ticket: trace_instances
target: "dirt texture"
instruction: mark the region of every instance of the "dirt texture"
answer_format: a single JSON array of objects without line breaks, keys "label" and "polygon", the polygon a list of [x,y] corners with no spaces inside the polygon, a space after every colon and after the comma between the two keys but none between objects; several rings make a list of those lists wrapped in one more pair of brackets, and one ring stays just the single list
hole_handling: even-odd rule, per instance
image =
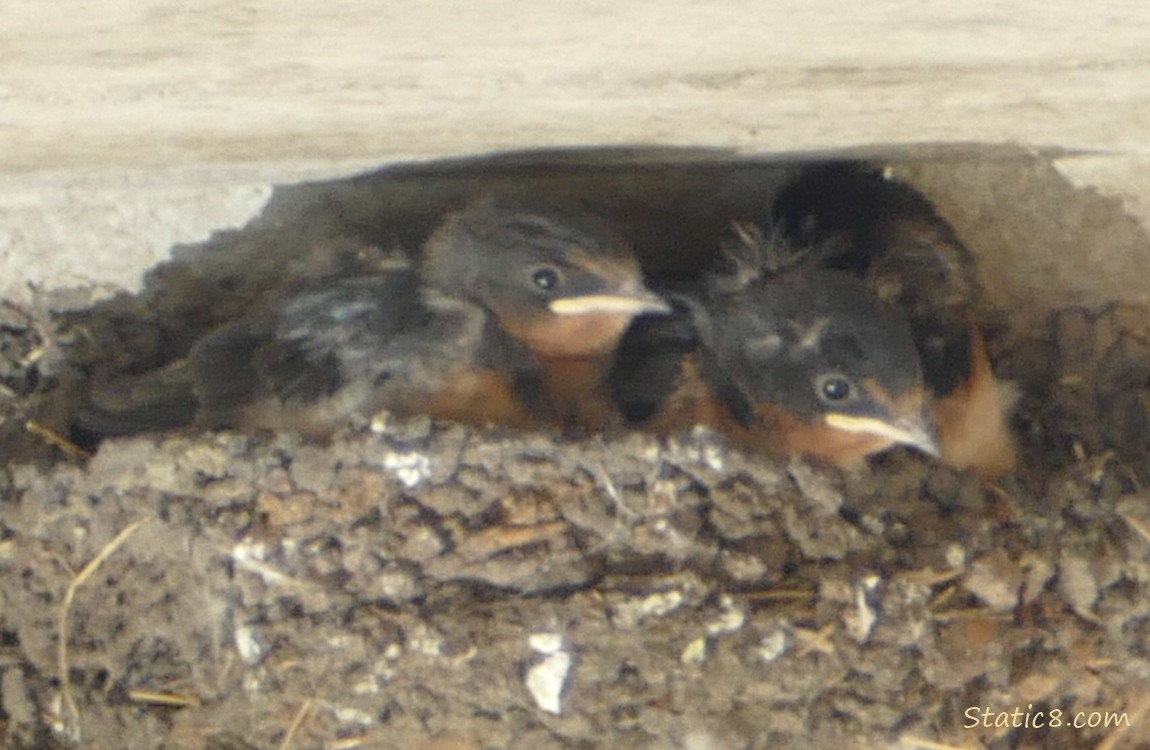
[{"label": "dirt texture", "polygon": [[[164,365],[200,333],[307,279],[363,272],[415,247],[437,216],[479,188],[508,183],[593,198],[636,241],[647,267],[691,273],[712,234],[733,216],[754,218],[794,164],[692,160],[648,170],[581,163],[525,164],[512,161],[389,171],[344,182],[284,187],[253,225],[186,249],[151,274],[143,294],[95,301],[47,294],[38,308],[0,307],[0,451],[0,739],[12,748],[416,748],[677,748],[693,750],[804,748],[1150,748],[1150,501],[1150,312],[1136,304],[1034,308],[1051,290],[1036,292],[1022,315],[1005,298],[993,340],[996,370],[1020,392],[1014,422],[1025,460],[1017,473],[991,484],[906,452],[884,455],[859,474],[742,453],[705,429],[665,438],[624,431],[585,435],[469,428],[422,418],[368,417],[320,445],[289,435],[197,434],[179,430],[92,443],[67,427],[80,387]],[[937,192],[947,159],[906,163],[905,172]],[[959,231],[979,254],[1006,240],[970,230],[957,207]],[[1117,227],[1130,224],[1118,207],[1105,204]],[[1132,234],[1138,253],[1150,251],[1143,235]]]}]

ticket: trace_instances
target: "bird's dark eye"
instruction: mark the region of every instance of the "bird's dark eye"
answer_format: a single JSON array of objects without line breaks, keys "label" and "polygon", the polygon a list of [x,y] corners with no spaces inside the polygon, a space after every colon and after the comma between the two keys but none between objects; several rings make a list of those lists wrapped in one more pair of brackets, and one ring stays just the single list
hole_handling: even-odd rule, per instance
[{"label": "bird's dark eye", "polygon": [[541,289],[546,290],[551,290],[560,284],[560,275],[556,269],[548,267],[543,267],[533,271],[531,275],[531,279],[534,284]]},{"label": "bird's dark eye", "polygon": [[847,378],[841,375],[832,374],[819,377],[816,382],[817,393],[822,400],[827,403],[840,403],[849,399],[854,395],[855,389],[853,383]]}]

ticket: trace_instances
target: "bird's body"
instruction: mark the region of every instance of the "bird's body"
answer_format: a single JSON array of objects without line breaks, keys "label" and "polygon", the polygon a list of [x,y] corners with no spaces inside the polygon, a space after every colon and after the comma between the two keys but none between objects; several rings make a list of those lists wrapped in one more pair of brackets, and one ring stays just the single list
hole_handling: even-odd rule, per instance
[{"label": "bird's body", "polygon": [[[95,433],[112,434],[148,429],[149,416],[164,399],[195,409],[194,423],[210,429],[287,430],[320,437],[357,416],[367,417],[381,410],[430,415],[475,424],[497,423],[518,426],[583,424],[607,419],[609,403],[602,380],[619,338],[635,314],[666,310],[666,303],[646,289],[631,249],[595,218],[577,212],[483,198],[446,217],[427,240],[419,266],[324,280],[272,299],[257,312],[219,327],[194,343],[185,359],[166,368],[166,383],[177,383],[184,391],[142,401],[102,398],[94,390],[86,416]],[[141,393],[159,371],[131,378],[131,390]]]},{"label": "bird's body", "polygon": [[269,429],[289,430],[308,435],[324,435],[356,415],[369,416],[383,409],[408,414],[421,413],[476,422],[526,423],[528,411],[517,393],[529,393],[532,364],[526,351],[494,326],[482,308],[425,286],[415,271],[394,271],[384,274],[340,280],[294,295],[265,319],[241,321],[225,327],[196,343],[189,355],[193,387],[200,406],[198,421],[206,428]]}]

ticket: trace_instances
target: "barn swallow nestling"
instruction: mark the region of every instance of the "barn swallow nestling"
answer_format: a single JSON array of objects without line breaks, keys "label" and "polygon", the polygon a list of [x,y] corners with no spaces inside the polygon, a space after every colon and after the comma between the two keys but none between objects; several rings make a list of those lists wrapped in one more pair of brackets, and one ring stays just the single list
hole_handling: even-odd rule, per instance
[{"label": "barn swallow nestling", "polygon": [[926,402],[918,356],[905,319],[876,298],[861,282],[842,272],[808,269],[767,275],[741,264],[737,274],[709,278],[671,294],[677,311],[665,319],[641,321],[625,342],[612,375],[613,392],[625,416],[650,419],[647,427],[662,432],[700,423],[712,424],[751,448],[812,457],[844,467],[860,465],[865,457],[902,444],[935,456],[937,446]]},{"label": "barn swallow nestling", "polygon": [[614,412],[606,393],[604,381],[617,345],[632,320],[639,314],[664,314],[670,309],[665,301],[644,286],[641,270],[631,248],[597,217],[572,210],[485,198],[448,217],[426,242],[422,270],[429,284],[481,305],[494,316],[502,330],[528,348],[541,365],[546,400],[560,421],[596,428],[610,421]]},{"label": "barn swallow nestling", "polygon": [[953,466],[972,469],[993,478],[1010,470],[1016,462],[1016,448],[1006,420],[1005,390],[994,378],[983,332],[987,310],[972,254],[927,198],[903,182],[889,178],[879,168],[856,162],[833,162],[809,168],[781,190],[772,207],[773,226],[781,238],[780,246],[800,249],[804,263],[847,271],[865,280],[876,296],[898,307],[909,320],[919,353],[939,432],[942,459]]},{"label": "barn swallow nestling", "polygon": [[502,420],[517,423],[525,419],[517,391],[530,386],[531,364],[524,350],[492,327],[481,307],[447,295],[423,283],[417,272],[397,270],[388,273],[335,281],[288,298],[269,316],[230,324],[194,344],[188,358],[193,391],[200,405],[197,421],[206,428],[271,429],[292,431],[311,436],[324,436],[357,415],[367,417],[382,409],[466,417],[470,421]]},{"label": "barn swallow nestling", "polygon": [[[195,342],[185,361],[164,370],[165,380],[182,381],[198,407],[196,422],[206,428],[284,429],[322,437],[355,415],[368,416],[383,408],[407,414],[424,413],[465,422],[531,425],[569,420],[576,399],[601,395],[603,371],[624,329],[636,314],[666,311],[667,304],[643,285],[639,267],[630,250],[594,218],[575,212],[484,198],[447,217],[427,240],[419,267],[331,280],[287,294],[257,314],[228,324]],[[123,426],[125,416],[146,415],[148,403],[129,410],[89,409],[88,422]]]},{"label": "barn swallow nestling", "polygon": [[828,272],[805,272],[801,275],[780,277],[708,300],[704,311],[706,348],[703,363],[704,378],[720,385],[728,402],[743,400],[742,412],[753,408],[754,420],[744,420],[745,440],[797,454],[814,456],[841,466],[857,465],[867,456],[901,444],[934,455],[938,452],[932,424],[927,413],[921,371],[908,327],[902,317],[884,307],[851,278]]}]

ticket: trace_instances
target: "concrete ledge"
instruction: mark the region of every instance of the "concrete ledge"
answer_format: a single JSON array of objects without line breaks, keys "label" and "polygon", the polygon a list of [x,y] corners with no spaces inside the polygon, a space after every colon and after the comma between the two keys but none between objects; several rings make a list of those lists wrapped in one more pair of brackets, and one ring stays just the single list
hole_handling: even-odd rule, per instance
[{"label": "concrete ledge", "polygon": [[360,160],[387,161],[506,149],[578,144],[709,144],[756,152],[837,148],[863,143],[954,142],[1015,142],[1034,146],[1148,152],[1144,124],[1150,120],[1150,51],[1145,42],[1150,6],[1127,2],[1113,15],[1080,3],[919,2],[890,0],[862,5],[791,0],[766,4],[747,0],[574,4],[549,0],[525,5],[504,0],[472,4],[438,0],[390,8],[361,0],[280,4],[272,0],[188,5],[170,0],[121,0],[49,5],[17,0],[3,10],[4,43],[0,57],[0,170],[24,170]]},{"label": "concrete ledge", "polygon": [[[0,295],[23,299],[28,281],[48,287],[86,282],[136,288],[142,270],[165,256],[173,243],[200,241],[213,229],[239,225],[255,214],[273,186],[306,178],[335,177],[389,163],[504,150],[590,144],[709,145],[747,154],[822,151],[869,144],[900,145],[923,142],[1016,143],[1028,148],[1064,149],[1056,168],[1076,184],[1116,196],[1145,224],[1149,213],[1150,54],[1143,31],[1150,23],[1150,6],[1127,4],[1118,15],[1070,2],[1003,5],[984,0],[956,5],[889,0],[856,7],[827,2],[729,0],[703,5],[688,0],[592,5],[554,2],[466,4],[439,0],[391,9],[358,0],[283,5],[269,0],[189,6],[169,0],[46,5],[17,0],[0,12]],[[947,187],[945,174],[914,174],[966,234],[979,224],[961,186]],[[1093,252],[1084,262],[1094,277],[1113,273],[1122,281],[1145,270],[1135,256],[1096,269]],[[1093,282],[1082,300],[1128,291]],[[1111,254],[1132,255],[1128,244],[1117,243]]]}]

